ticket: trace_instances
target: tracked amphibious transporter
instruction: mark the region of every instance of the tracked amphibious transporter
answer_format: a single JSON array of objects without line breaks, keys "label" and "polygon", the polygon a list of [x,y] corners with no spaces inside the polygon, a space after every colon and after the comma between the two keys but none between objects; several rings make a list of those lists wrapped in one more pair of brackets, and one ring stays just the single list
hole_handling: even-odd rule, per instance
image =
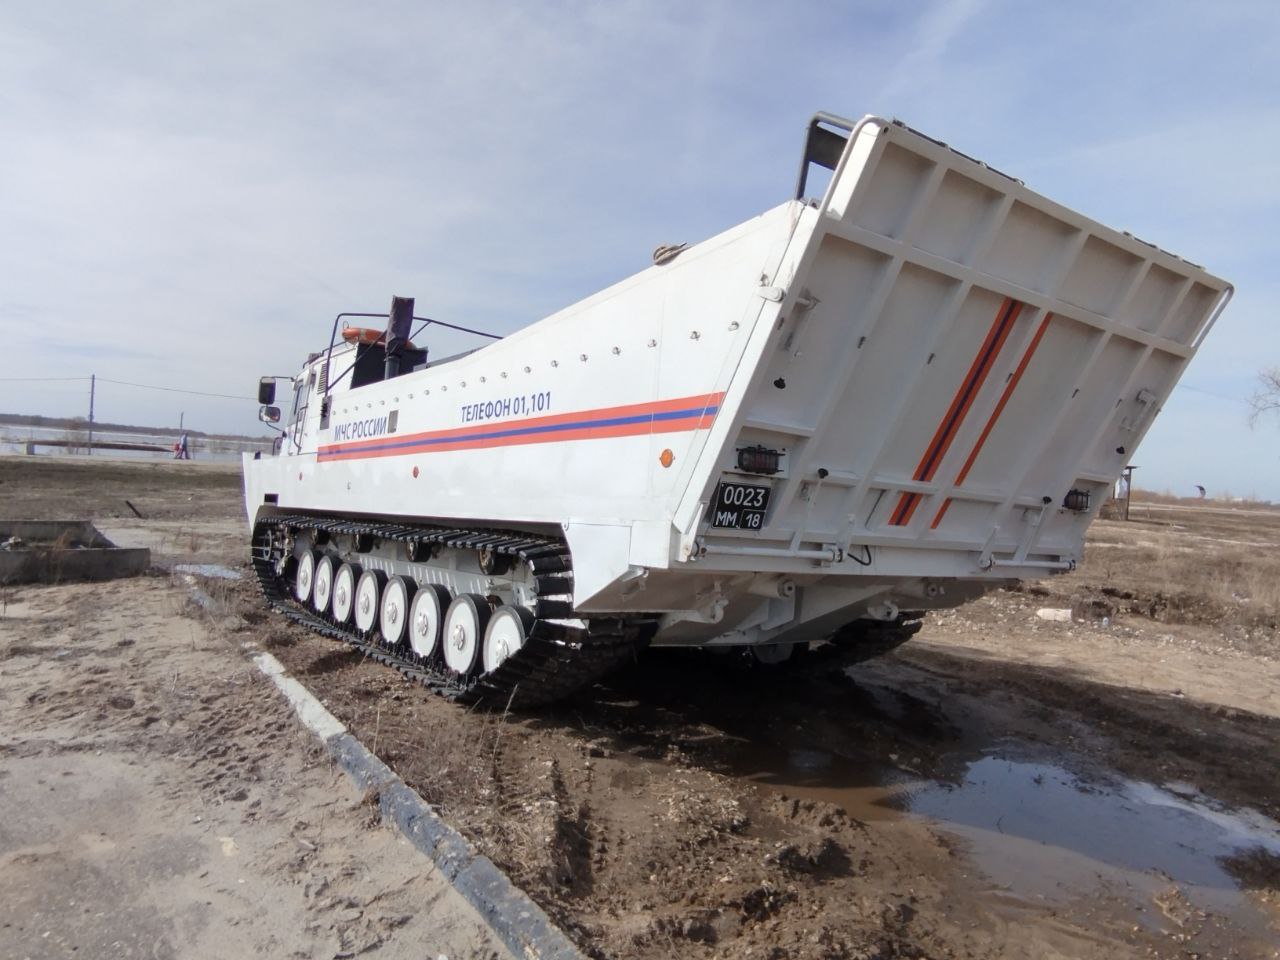
[{"label": "tracked amphibious transporter", "polygon": [[[823,642],[864,655],[910,635],[921,611],[960,604],[1003,582],[1069,570],[1080,556],[1086,528],[1233,289],[1198,266],[1051,202],[1012,179],[894,121],[817,116],[810,125],[796,198],[693,247],[660,249],[652,267],[516,333],[443,360],[433,338],[460,329],[426,320],[410,334],[411,301],[365,326],[335,326],[329,345],[302,366],[277,454],[243,462],[257,575],[273,605],[317,630],[346,640],[467,702],[535,703],[566,694],[630,658],[641,645],[739,647],[768,662]],[[806,199],[807,175],[815,165],[831,171],[820,200]]]}]

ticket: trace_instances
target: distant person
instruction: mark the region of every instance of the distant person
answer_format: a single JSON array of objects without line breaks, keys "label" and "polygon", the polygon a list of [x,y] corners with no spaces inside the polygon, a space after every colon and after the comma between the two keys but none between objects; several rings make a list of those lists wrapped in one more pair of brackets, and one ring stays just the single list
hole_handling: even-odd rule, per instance
[{"label": "distant person", "polygon": [[179,450],[178,459],[188,460],[191,459],[189,447],[189,438],[187,433],[183,431],[178,443]]}]

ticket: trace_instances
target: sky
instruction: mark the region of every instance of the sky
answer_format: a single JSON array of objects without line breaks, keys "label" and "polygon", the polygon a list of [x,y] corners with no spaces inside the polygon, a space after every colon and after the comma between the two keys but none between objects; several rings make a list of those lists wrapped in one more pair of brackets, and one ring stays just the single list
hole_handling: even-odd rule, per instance
[{"label": "sky", "polygon": [[245,398],[204,397],[101,382],[95,395],[97,420],[262,434],[253,397],[259,374],[287,374],[327,342],[335,313],[385,310],[393,294],[416,296],[419,314],[507,334],[646,266],[657,244],[705,239],[790,197],[807,120],[816,111],[893,116],[1026,182],[1033,190],[1193,260],[1236,285],[1237,293],[1137,453],[1138,485],[1188,496],[1201,483],[1213,494],[1280,499],[1280,419],[1249,428],[1247,401],[1261,367],[1280,365],[1280,161],[1280,6],[1267,2],[1019,2],[992,0],[758,3],[752,2],[333,3],[326,0],[192,4],[0,1],[0,412],[83,416],[89,392],[83,376]]}]

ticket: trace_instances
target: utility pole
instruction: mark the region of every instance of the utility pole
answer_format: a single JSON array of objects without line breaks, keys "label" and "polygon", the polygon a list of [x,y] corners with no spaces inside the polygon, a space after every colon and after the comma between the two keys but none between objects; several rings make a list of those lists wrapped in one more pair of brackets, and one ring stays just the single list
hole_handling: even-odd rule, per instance
[{"label": "utility pole", "polygon": [[91,374],[91,384],[89,404],[88,427],[88,455],[92,455],[94,412],[94,405],[96,385],[96,374]]},{"label": "utility pole", "polygon": [[1130,518],[1130,509],[1132,489],[1133,473],[1138,467],[1135,465],[1127,465],[1124,470],[1124,487],[1125,491],[1123,520],[1128,521]]}]

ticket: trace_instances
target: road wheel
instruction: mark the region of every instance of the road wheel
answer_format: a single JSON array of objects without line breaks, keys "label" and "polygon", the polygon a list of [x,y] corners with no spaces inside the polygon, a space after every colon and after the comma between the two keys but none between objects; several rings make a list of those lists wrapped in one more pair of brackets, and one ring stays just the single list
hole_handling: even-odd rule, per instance
[{"label": "road wheel", "polygon": [[298,558],[294,589],[294,594],[298,601],[305,604],[311,600],[316,564],[316,552],[308,550]]},{"label": "road wheel", "polygon": [[477,594],[462,594],[453,600],[446,612],[443,637],[443,653],[446,665],[458,676],[465,677],[474,673],[480,662],[484,634],[490,618],[490,604],[484,597]]},{"label": "road wheel", "polygon": [[356,629],[366,637],[372,633],[378,621],[382,589],[386,574],[378,570],[366,570],[361,575],[356,586],[354,617]]},{"label": "road wheel", "polygon": [[333,591],[334,567],[332,559],[327,556],[323,556],[316,565],[311,602],[312,608],[322,614],[328,611]]},{"label": "road wheel", "polygon": [[415,586],[412,581],[400,576],[390,577],[383,588],[379,614],[379,628],[385,644],[390,647],[398,646],[405,638],[410,617],[410,608]]},{"label": "road wheel", "polygon": [[409,639],[412,652],[424,660],[439,660],[442,646],[441,640],[445,613],[453,598],[446,588],[437,584],[426,584],[417,590],[410,608]]},{"label": "road wheel", "polygon": [[345,624],[350,622],[355,605],[356,586],[361,574],[360,566],[344,562],[339,568],[334,579],[332,606],[332,614],[335,621],[339,624]]},{"label": "road wheel", "polygon": [[484,634],[483,655],[483,666],[486,673],[491,672],[523,646],[535,620],[533,614],[525,608],[502,605],[492,615]]}]

